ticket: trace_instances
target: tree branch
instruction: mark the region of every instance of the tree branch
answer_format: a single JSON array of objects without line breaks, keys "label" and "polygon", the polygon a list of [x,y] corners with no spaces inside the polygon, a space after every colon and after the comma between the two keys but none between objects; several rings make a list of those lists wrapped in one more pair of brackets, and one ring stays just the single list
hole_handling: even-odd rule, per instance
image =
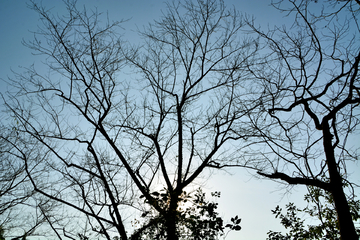
[{"label": "tree branch", "polygon": [[331,188],[330,183],[324,182],[320,180],[311,178],[294,177],[290,177],[289,175],[283,173],[277,172],[270,174],[264,173],[260,171],[257,172],[257,173],[262,176],[272,179],[279,179],[285,181],[290,184],[293,185],[302,185],[313,186],[318,187],[327,191],[330,191]]}]

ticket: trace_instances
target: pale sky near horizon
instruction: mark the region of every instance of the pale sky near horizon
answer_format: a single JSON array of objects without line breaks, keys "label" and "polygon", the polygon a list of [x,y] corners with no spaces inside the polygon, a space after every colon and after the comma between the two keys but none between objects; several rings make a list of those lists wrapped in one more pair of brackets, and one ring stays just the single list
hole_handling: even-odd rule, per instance
[{"label": "pale sky near horizon", "polygon": [[[303,195],[305,191],[305,187],[297,187],[293,188],[292,194],[285,194],[286,190],[279,184],[268,180],[259,180],[252,177],[249,171],[231,169],[232,176],[223,172],[212,175],[206,185],[207,191],[220,191],[219,210],[225,221],[238,214],[242,220],[240,232],[231,232],[226,239],[231,240],[255,240],[266,239],[268,230],[283,230],[278,220],[270,213],[278,204],[284,208],[286,203],[293,201],[303,206]],[[28,67],[33,63],[40,61],[41,57],[32,55],[30,50],[22,45],[22,39],[31,40],[33,36],[30,30],[35,30],[40,23],[37,13],[29,9],[26,4],[29,0],[0,0],[0,79],[5,79],[13,76],[11,69],[17,72],[22,71],[18,66]],[[108,12],[109,18],[113,20],[130,19],[124,26],[126,31],[124,36],[125,40],[128,33],[131,37],[135,33],[131,30],[136,30],[136,25],[140,28],[153,20],[157,20],[161,15],[161,10],[166,8],[163,0],[79,0],[78,6],[85,5],[89,9],[94,6],[98,7],[99,12]],[[259,24],[266,28],[268,24],[282,24],[284,20],[280,14],[269,5],[271,1],[261,0],[223,0],[228,7],[234,6],[239,11],[255,16]],[[54,6],[53,13],[64,10],[60,0],[53,1],[43,0],[43,4],[49,7]],[[6,88],[6,83],[0,80],[0,92],[4,92]],[[29,236],[29,240],[36,239]]]}]

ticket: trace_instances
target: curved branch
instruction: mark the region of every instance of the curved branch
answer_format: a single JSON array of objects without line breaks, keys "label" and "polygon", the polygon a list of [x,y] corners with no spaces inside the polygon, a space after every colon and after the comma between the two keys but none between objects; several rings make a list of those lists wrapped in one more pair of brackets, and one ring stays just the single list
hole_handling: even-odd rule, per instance
[{"label": "curved branch", "polygon": [[330,191],[331,188],[330,183],[327,183],[317,179],[309,178],[295,177],[291,177],[288,175],[283,173],[277,172],[275,172],[271,174],[264,173],[260,171],[257,172],[257,173],[262,176],[272,179],[279,179],[285,181],[290,184],[293,185],[297,185],[297,184],[301,185],[305,185],[318,187],[327,191]]}]

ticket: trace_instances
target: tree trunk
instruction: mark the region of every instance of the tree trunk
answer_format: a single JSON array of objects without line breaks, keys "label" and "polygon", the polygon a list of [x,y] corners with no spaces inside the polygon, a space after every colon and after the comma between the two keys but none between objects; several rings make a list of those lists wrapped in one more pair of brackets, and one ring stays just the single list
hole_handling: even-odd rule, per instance
[{"label": "tree trunk", "polygon": [[330,131],[329,125],[326,121],[323,125],[323,143],[329,172],[331,193],[334,200],[336,210],[337,214],[340,231],[341,239],[344,240],[358,240],[359,238],[356,232],[353,220],[351,215],[349,206],[343,189],[342,178],[338,170],[338,165],[335,158],[334,149],[332,145],[332,139],[333,137]]},{"label": "tree trunk", "polygon": [[175,193],[174,193],[169,196],[171,196],[169,208],[165,221],[166,225],[167,239],[170,240],[179,240],[176,226],[177,220],[177,211],[178,199],[178,195]]}]

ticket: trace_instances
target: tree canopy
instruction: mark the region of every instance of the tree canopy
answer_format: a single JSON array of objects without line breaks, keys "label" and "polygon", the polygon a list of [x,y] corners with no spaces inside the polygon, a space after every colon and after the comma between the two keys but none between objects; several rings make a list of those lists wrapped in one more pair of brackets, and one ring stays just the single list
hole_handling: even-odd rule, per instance
[{"label": "tree canopy", "polygon": [[[287,24],[266,29],[256,24],[256,19],[245,15],[217,0],[176,1],[168,2],[160,17],[139,30],[139,43],[133,43],[122,35],[123,21],[113,21],[102,13],[80,6],[73,0],[63,1],[68,13],[62,16],[34,0],[29,5],[39,16],[41,23],[31,40],[24,40],[24,45],[45,58],[41,69],[33,65],[7,81],[11,89],[4,95],[6,122],[1,126],[0,149],[1,166],[0,213],[8,216],[0,225],[0,238],[11,228],[15,240],[35,234],[60,239],[217,239],[225,236],[228,230],[241,230],[241,213],[235,213],[227,223],[218,212],[216,201],[207,200],[197,181],[212,171],[232,167],[246,168],[261,177],[282,181],[290,185],[306,185],[310,192],[305,198],[317,206],[316,210],[309,208],[301,210],[290,204],[285,216],[278,207],[274,213],[291,232],[288,236],[270,231],[269,238],[335,236],[344,239],[359,239],[354,223],[358,218],[358,204],[347,168],[349,163],[357,160],[359,153],[352,139],[359,133],[360,95],[359,76],[360,46],[358,18],[360,6],[358,1],[329,1],[322,3],[310,0],[272,2],[273,6],[289,20]],[[315,214],[327,228],[306,228],[303,220],[296,215],[300,212]],[[10,213],[29,208],[16,218]],[[220,198],[220,192],[213,192],[212,198]],[[331,207],[323,207],[325,202],[331,203]],[[332,217],[323,217],[328,211]]]},{"label": "tree canopy", "polygon": [[[129,223],[129,213],[141,214],[154,210],[156,214],[144,226],[153,226],[150,222],[161,218],[164,230],[159,237],[175,240],[181,236],[179,225],[184,214],[179,212],[179,205],[185,192],[209,165],[214,158],[230,161],[237,149],[226,148],[226,143],[244,138],[233,128],[246,127],[239,125],[247,110],[241,110],[234,100],[247,84],[243,74],[257,49],[255,42],[241,37],[240,30],[246,25],[238,11],[226,9],[222,1],[191,1],[169,3],[161,18],[140,32],[144,42],[141,46],[133,46],[122,39],[120,31],[121,22],[105,22],[99,12],[78,9],[75,1],[65,1],[68,13],[64,16],[57,16],[43,6],[34,1],[31,8],[39,14],[43,25],[34,34],[34,39],[23,43],[37,53],[45,56],[48,73],[39,72],[34,66],[10,81],[14,88],[5,98],[8,114],[17,122],[15,139],[6,139],[11,148],[6,153],[20,159],[23,164],[26,177],[45,211],[41,213],[57,238],[95,237],[128,239],[138,237],[138,232],[129,232],[126,228]],[[183,226],[194,233],[209,228],[206,224],[199,230],[187,221]],[[218,221],[214,216],[214,206],[212,206],[209,224]],[[215,231],[223,230],[220,222],[210,227]],[[135,74],[127,80],[125,72],[130,71]],[[196,224],[200,224],[202,220],[197,218]],[[158,193],[163,187],[165,192]]]},{"label": "tree canopy", "polygon": [[358,17],[360,6],[356,1],[338,1],[334,6],[332,1],[323,5],[323,9],[313,8],[317,3],[310,1],[279,1],[273,5],[293,19],[291,27],[277,27],[264,32],[251,21],[248,22],[252,28],[262,39],[268,51],[259,63],[254,65],[250,69],[256,79],[261,82],[264,93],[263,106],[266,111],[260,111],[258,116],[252,115],[251,120],[262,136],[265,152],[270,154],[261,153],[263,161],[257,160],[250,164],[259,170],[259,175],[272,179],[278,179],[286,182],[291,185],[300,184],[319,188],[331,194],[339,220],[339,228],[343,239],[358,239],[348,203],[347,192],[352,190],[348,180],[347,163],[357,160],[359,153],[350,139],[358,134],[360,93],[359,89],[360,33],[358,25]]}]

